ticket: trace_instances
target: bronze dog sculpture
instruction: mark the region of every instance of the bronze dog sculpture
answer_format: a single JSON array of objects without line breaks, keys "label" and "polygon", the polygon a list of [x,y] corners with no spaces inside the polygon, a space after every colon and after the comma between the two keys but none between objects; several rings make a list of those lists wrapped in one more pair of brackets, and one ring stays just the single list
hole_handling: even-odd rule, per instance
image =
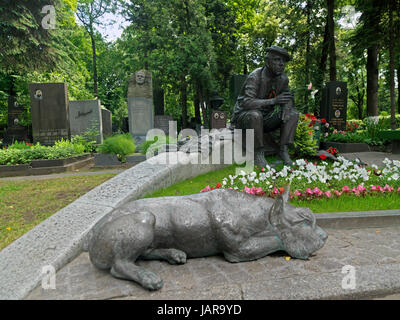
[{"label": "bronze dog sculpture", "polygon": [[153,260],[165,260],[172,264],[184,264],[187,258],[205,257],[222,253],[228,262],[241,262],[259,259],[271,253],[282,250],[287,252],[290,256],[301,259],[306,259],[314,252],[323,247],[327,238],[325,231],[318,227],[314,216],[309,209],[288,204],[289,189],[275,200],[267,197],[259,197],[241,192],[224,189],[218,189],[209,192],[185,196],[144,199],[133,201],[115,210],[96,224],[92,230],[88,242],[88,249],[91,262],[98,268],[109,270],[114,277],[135,281],[150,290],[159,290],[163,285],[163,280],[156,274],[135,264],[136,259]]}]

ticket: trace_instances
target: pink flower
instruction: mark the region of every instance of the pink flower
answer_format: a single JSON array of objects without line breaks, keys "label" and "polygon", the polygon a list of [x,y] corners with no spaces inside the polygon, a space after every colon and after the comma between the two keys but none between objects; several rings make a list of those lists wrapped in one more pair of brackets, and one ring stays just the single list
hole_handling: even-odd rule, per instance
[{"label": "pink flower", "polygon": [[306,195],[308,196],[312,196],[313,194],[312,190],[309,188],[307,188],[306,191]]},{"label": "pink flower", "polygon": [[331,198],[332,195],[330,191],[325,192],[324,194],[327,198]]},{"label": "pink flower", "polygon": [[367,192],[365,191],[367,191],[365,187],[361,185],[358,185],[357,188],[357,190],[360,194],[365,193]]},{"label": "pink flower", "polygon": [[266,170],[263,168],[262,167],[261,172],[264,172]]},{"label": "pink flower", "polygon": [[309,89],[307,90],[312,90],[313,84],[312,86],[312,82],[310,82],[310,83],[307,88]]},{"label": "pink flower", "polygon": [[203,193],[201,192],[206,192],[211,190],[210,186],[209,185],[207,186],[202,190],[199,192]]},{"label": "pink flower", "polygon": [[378,185],[377,188],[381,193],[384,193],[385,191],[385,189]]},{"label": "pink flower", "polygon": [[342,194],[342,192],[340,192],[337,190],[335,190],[334,193],[337,197],[340,197]]},{"label": "pink flower", "polygon": [[384,190],[388,192],[391,192],[395,189],[387,184],[384,186]]},{"label": "pink flower", "polygon": [[397,190],[397,192],[400,192],[400,186]]},{"label": "pink flower", "polygon": [[374,185],[372,185],[371,190],[372,191],[377,191],[377,187]]},{"label": "pink flower", "polygon": [[245,186],[244,190],[246,193],[253,194],[254,196],[255,192],[255,188],[253,186],[251,189],[246,186]]},{"label": "pink flower", "polygon": [[348,193],[350,192],[350,189],[347,185],[343,187],[342,190],[343,192]]},{"label": "pink flower", "polygon": [[315,189],[314,187],[313,193],[318,196],[322,195],[323,193],[317,186]]},{"label": "pink flower", "polygon": [[255,194],[258,195],[264,195],[265,193],[260,186],[259,188],[255,188]]},{"label": "pink flower", "polygon": [[[295,190],[294,195],[295,196],[300,196],[303,194],[297,190]],[[400,188],[399,189],[400,191]]]},{"label": "pink flower", "polygon": [[275,195],[279,193],[277,188],[275,186],[274,189],[273,194],[275,194]]},{"label": "pink flower", "polygon": [[352,190],[352,191],[355,195],[359,196],[360,194],[359,190],[354,187]]}]

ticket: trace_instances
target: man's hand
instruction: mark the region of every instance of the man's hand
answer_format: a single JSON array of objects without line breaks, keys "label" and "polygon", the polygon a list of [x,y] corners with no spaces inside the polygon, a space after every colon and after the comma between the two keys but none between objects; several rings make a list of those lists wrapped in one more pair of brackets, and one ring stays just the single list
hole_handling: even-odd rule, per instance
[{"label": "man's hand", "polygon": [[293,101],[293,94],[290,92],[285,92],[283,93],[282,93],[275,98],[275,104],[279,104],[281,105],[289,103],[292,99]]}]

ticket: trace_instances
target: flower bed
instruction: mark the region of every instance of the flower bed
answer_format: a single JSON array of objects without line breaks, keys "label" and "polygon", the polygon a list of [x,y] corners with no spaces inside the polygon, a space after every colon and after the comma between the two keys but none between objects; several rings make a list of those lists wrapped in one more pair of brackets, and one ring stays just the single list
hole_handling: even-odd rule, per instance
[{"label": "flower bed", "polygon": [[[293,168],[285,166],[282,170],[276,170],[268,166],[264,169],[248,173],[242,171],[240,175],[230,175],[222,180],[222,183],[217,184],[216,188],[227,188],[245,192],[256,195],[265,195],[275,197],[282,192],[290,183],[291,187],[291,199],[312,200],[339,197],[343,195],[348,195],[360,197],[368,195],[390,194],[395,193],[400,194],[400,161],[385,159],[385,167],[381,171],[375,166],[368,168],[362,166],[356,161],[350,161],[342,157],[338,157],[338,161],[331,163],[324,161],[317,163],[308,162],[302,159],[296,161]],[[209,185],[200,192],[213,190]]]}]

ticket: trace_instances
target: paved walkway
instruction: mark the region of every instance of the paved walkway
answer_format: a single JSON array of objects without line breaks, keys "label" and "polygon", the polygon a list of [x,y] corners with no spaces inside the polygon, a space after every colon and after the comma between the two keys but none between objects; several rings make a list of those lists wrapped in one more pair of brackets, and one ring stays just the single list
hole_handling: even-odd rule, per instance
[{"label": "paved walkway", "polygon": [[79,172],[80,171],[73,172],[69,172],[56,174],[42,175],[21,176],[17,177],[8,177],[0,178],[0,181],[11,181],[32,180],[39,180],[52,179],[71,176],[95,175],[110,173],[115,173],[117,174],[122,172],[127,169],[108,169],[106,170],[91,171],[87,171]]},{"label": "paved walkway", "polygon": [[[378,229],[328,230],[329,237],[325,246],[307,261],[293,259],[287,260],[283,252],[277,253],[256,261],[233,264],[227,262],[220,256],[188,260],[187,264],[176,266],[170,265],[166,262],[152,261],[139,261],[140,265],[160,274],[164,281],[164,287],[158,292],[149,292],[133,282],[115,279],[106,272],[98,270],[91,264],[87,253],[85,252],[60,270],[56,276],[57,290],[43,290],[40,286],[31,292],[26,299],[132,299],[137,300],[148,299],[174,299],[178,300],[193,299],[227,299],[240,300],[277,299],[321,299],[342,298],[346,299],[383,297],[400,292],[400,226],[388,228]],[[355,269],[355,289],[342,289],[342,283],[346,274],[341,273],[344,265],[352,265]],[[399,298],[398,294],[388,298]]]},{"label": "paved walkway", "polygon": [[362,152],[358,153],[352,153],[340,154],[344,157],[350,160],[354,160],[354,159],[358,158],[364,162],[369,166],[373,164],[377,165],[379,167],[384,167],[383,161],[386,157],[387,158],[391,160],[400,160],[400,154],[395,154],[379,152]]}]

